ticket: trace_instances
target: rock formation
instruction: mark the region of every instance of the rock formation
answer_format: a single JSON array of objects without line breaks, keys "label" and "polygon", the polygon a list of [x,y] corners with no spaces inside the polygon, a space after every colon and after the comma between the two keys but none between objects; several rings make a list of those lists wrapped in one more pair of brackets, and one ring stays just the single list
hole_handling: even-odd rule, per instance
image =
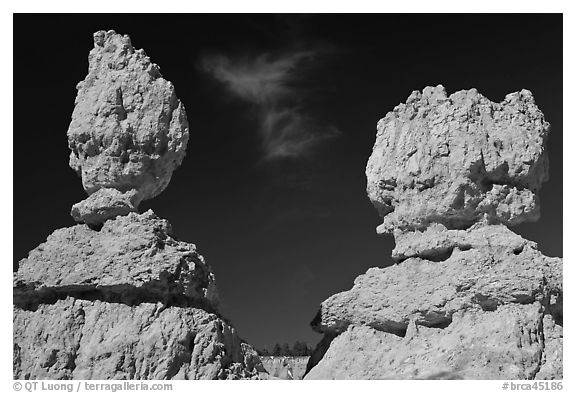
[{"label": "rock formation", "polygon": [[368,195],[384,220],[377,232],[394,234],[396,245],[391,258],[397,263],[386,268],[372,268],[356,279],[352,289],[335,295],[324,301],[311,326],[325,336],[310,359],[306,379],[393,379],[435,378],[482,379],[562,379],[562,259],[543,256],[535,244],[512,232],[508,226],[539,217],[538,190],[547,177],[548,161],[545,146],[549,127],[529,91],[509,94],[500,105],[489,101],[474,89],[455,93],[448,97],[443,87],[438,85],[414,93],[379,122],[376,142],[367,166]]},{"label": "rock formation", "polygon": [[14,277],[13,299],[14,379],[221,379],[256,378],[265,372],[255,351],[239,338],[234,328],[219,314],[214,275],[194,245],[173,239],[168,221],[159,218],[151,211],[139,214],[136,207],[141,200],[154,197],[166,187],[173,171],[183,159],[188,137],[188,128],[184,108],[177,98],[171,83],[162,78],[157,68],[141,50],[133,50],[128,36],[101,31],[94,34],[95,47],[90,53],[89,75],[78,86],[78,95],[68,135],[71,150],[70,165],[80,173],[85,190],[91,196],[73,207],[72,216],[82,224],[57,230],[20,262]]},{"label": "rock formation", "polygon": [[[158,66],[152,62],[142,49],[136,50],[132,47],[129,36],[117,34],[113,31],[94,33],[94,46],[89,55],[89,72],[85,79],[77,85],[78,92],[68,132],[68,143],[71,150],[69,165],[82,177],[82,183],[90,198],[73,207],[73,217],[80,222],[85,222],[85,216],[92,223],[104,221],[110,217],[102,211],[102,198],[112,198],[118,202],[113,204],[115,211],[125,214],[135,209],[142,200],[153,198],[165,189],[171,178],[171,174],[181,163],[184,157],[188,138],[188,123],[183,105],[177,98],[173,85],[162,77]],[[116,195],[94,194],[102,188],[116,189]],[[132,195],[122,197],[120,193],[128,193]]]}]

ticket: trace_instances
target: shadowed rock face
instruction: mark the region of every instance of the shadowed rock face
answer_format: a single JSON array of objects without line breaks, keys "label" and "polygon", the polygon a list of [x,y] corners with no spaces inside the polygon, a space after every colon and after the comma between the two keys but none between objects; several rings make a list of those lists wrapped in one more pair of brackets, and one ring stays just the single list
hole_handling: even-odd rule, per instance
[{"label": "shadowed rock face", "polygon": [[385,221],[378,229],[378,233],[390,233],[394,230],[424,229],[431,223],[440,223],[450,229],[467,227],[478,221],[515,225],[525,221],[536,221],[539,217],[538,192],[543,181],[547,180],[548,162],[545,146],[549,128],[531,93],[526,90],[510,94],[500,103],[493,103],[473,89],[460,91],[448,96],[442,86],[424,88],[422,93],[417,91],[378,122],[376,141],[366,169],[368,196]]},{"label": "shadowed rock face", "polygon": [[161,77],[157,68],[142,51],[133,49],[128,36],[101,31],[94,34],[95,47],[90,53],[89,75],[78,86],[78,95],[68,135],[71,150],[70,165],[81,174],[84,187],[90,196],[72,207],[72,215],[76,221],[85,223],[57,230],[20,262],[18,271],[14,275],[13,300],[13,374],[15,379],[237,379],[266,378],[266,373],[256,352],[241,340],[230,323],[219,314],[214,274],[194,245],[176,240],[172,235],[170,224],[150,211],[140,214],[136,210],[141,200],[154,197],[167,186],[172,172],[184,158],[188,132],[184,108],[175,96],[173,86]]},{"label": "shadowed rock face", "polygon": [[391,256],[397,264],[386,268],[372,268],[356,279],[351,289],[334,295],[323,302],[312,324],[313,329],[325,335],[310,360],[306,379],[562,379],[563,304],[562,259],[543,256],[535,244],[512,232],[507,226],[538,218],[537,192],[547,177],[547,160],[544,145],[549,127],[529,91],[509,94],[501,104],[492,103],[474,90],[462,91],[448,97],[442,86],[413,93],[406,103],[397,107],[378,123],[378,132],[373,152],[367,165],[368,195],[385,221],[377,232],[394,234],[396,244]]},{"label": "shadowed rock face", "polygon": [[[169,182],[173,171],[180,165],[184,157],[188,138],[188,123],[183,105],[176,96],[174,86],[162,77],[156,64],[152,62],[142,49],[133,49],[129,36],[110,32],[99,31],[94,34],[94,48],[90,51],[88,76],[77,85],[78,93],[68,132],[68,143],[71,150],[70,165],[81,176],[84,189],[90,195],[102,188],[113,188],[123,193],[136,189],[138,196],[132,201],[135,208],[141,200],[153,198],[165,189]],[[78,221],[83,222],[82,210],[72,215]],[[90,196],[85,203],[84,210],[88,210],[92,200]]]}]

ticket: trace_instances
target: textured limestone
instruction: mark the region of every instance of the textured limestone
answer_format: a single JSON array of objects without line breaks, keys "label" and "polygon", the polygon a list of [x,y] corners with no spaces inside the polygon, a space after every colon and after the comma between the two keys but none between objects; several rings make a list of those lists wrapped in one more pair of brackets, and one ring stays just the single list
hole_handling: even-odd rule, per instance
[{"label": "textured limestone", "polygon": [[101,188],[86,199],[73,205],[71,212],[72,217],[78,222],[94,226],[98,226],[107,220],[114,217],[127,215],[128,213],[137,211],[137,207],[140,201],[139,195],[137,191],[133,190],[123,193],[113,188]]},{"label": "textured limestone", "polygon": [[171,228],[167,220],[159,219],[151,210],[142,214],[133,213],[106,222],[100,231],[94,231],[84,224],[57,230],[48,237],[47,241],[30,252],[28,258],[21,260],[15,278],[14,298],[18,302],[42,302],[49,298],[85,293],[89,291],[103,299],[137,303],[144,299],[168,302],[172,301],[189,302],[216,310],[218,303],[214,275],[194,245],[176,240],[171,237]]},{"label": "textured limestone", "polygon": [[34,311],[14,307],[14,378],[19,379],[221,379],[256,378],[264,370],[255,352],[241,342],[233,328],[214,314],[195,308],[167,307],[160,303],[142,303],[134,307],[125,304],[67,297],[52,304],[42,304]]},{"label": "textured limestone", "polygon": [[441,223],[449,229],[460,229],[479,221],[512,225],[527,221],[536,221],[539,217],[538,189],[547,178],[548,160],[545,148],[549,127],[529,90],[508,94],[502,103],[493,103],[473,89],[460,91],[449,96],[441,85],[413,92],[404,104],[400,104],[378,122],[376,141],[366,169],[368,195],[384,220],[377,232],[390,234],[396,229],[409,230],[426,228],[430,223]]},{"label": "textured limestone", "polygon": [[89,195],[102,188],[114,188],[122,192],[138,190],[138,201],[152,198],[165,189],[169,182],[173,171],[179,166],[184,156],[188,138],[188,124],[184,108],[176,96],[173,85],[162,77],[157,65],[152,62],[142,49],[133,49],[129,36],[110,32],[99,31],[94,34],[94,48],[90,51],[88,76],[77,86],[78,91],[76,102],[68,132],[68,143],[71,150],[70,165],[81,176],[84,188]]}]

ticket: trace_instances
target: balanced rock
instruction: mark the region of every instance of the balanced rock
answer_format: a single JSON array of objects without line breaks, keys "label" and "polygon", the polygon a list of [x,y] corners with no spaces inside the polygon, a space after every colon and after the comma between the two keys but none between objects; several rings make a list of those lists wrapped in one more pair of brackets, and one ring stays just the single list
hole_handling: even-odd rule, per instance
[{"label": "balanced rock", "polygon": [[[124,193],[135,189],[138,195],[132,202],[137,205],[141,200],[153,198],[165,189],[171,178],[172,173],[181,163],[184,157],[188,139],[188,123],[183,105],[177,98],[173,85],[162,77],[158,66],[152,62],[142,49],[135,50],[132,45],[129,36],[110,31],[101,31],[94,33],[94,46],[89,55],[89,71],[87,77],[77,85],[78,93],[68,132],[68,143],[71,150],[69,165],[82,177],[83,187],[89,195],[103,188],[114,188]],[[74,216],[76,220],[83,222],[83,209],[76,209]],[[109,218],[106,214],[94,215],[89,212],[87,220],[94,221],[94,217]],[[123,209],[126,213],[132,209]]]},{"label": "balanced rock", "polygon": [[377,230],[381,233],[392,233],[394,229],[406,230],[426,228],[431,221],[441,223],[451,230],[466,227],[477,221],[514,225],[526,221],[536,221],[539,217],[538,189],[547,178],[548,160],[545,148],[549,127],[530,92],[525,90],[507,95],[502,103],[493,103],[473,89],[460,91],[449,96],[441,85],[413,92],[404,104],[400,104],[378,122],[376,141],[366,169],[368,196],[385,221]]},{"label": "balanced rock", "polygon": [[562,259],[542,256],[536,244],[512,232],[508,226],[539,217],[538,190],[547,177],[548,163],[544,144],[549,128],[529,91],[509,94],[501,104],[492,103],[472,89],[447,96],[443,87],[439,86],[412,93],[406,104],[397,107],[378,123],[378,132],[373,152],[367,164],[368,194],[384,220],[377,232],[395,235],[396,246],[392,253],[394,265],[384,268],[372,268],[355,280],[353,287],[324,301],[312,323],[313,329],[325,335],[308,362],[306,379],[562,379],[563,303]]}]

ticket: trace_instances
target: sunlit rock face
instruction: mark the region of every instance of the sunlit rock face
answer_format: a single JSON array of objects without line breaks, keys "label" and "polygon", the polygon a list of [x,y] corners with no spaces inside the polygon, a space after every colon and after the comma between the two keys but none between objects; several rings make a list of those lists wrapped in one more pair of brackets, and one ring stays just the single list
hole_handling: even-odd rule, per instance
[{"label": "sunlit rock face", "polygon": [[72,217],[81,224],[56,230],[41,244],[20,261],[13,283],[13,377],[17,379],[246,379],[268,378],[256,352],[241,340],[231,323],[220,315],[214,273],[193,244],[174,239],[169,221],[157,217],[151,210],[140,214],[136,209],[141,200],[154,197],[167,186],[172,172],[184,158],[188,131],[184,109],[174,94],[174,87],[161,77],[157,68],[142,51],[133,49],[128,36],[101,31],[94,34],[95,47],[90,53],[89,75],[79,84],[75,110],[68,134],[71,151],[70,165],[81,174],[84,187],[90,196],[72,207]]},{"label": "sunlit rock face", "polygon": [[[151,61],[142,49],[134,50],[129,36],[118,34],[112,30],[94,32],[94,48],[90,51],[88,76],[77,85],[78,93],[68,132],[68,143],[71,150],[69,165],[82,177],[82,184],[89,195],[102,188],[114,188],[123,193],[136,189],[135,208],[140,201],[155,197],[166,188],[173,172],[181,163],[184,158],[189,134],[188,124],[184,107],[177,97],[173,85],[160,74],[159,67]],[[83,216],[76,214],[74,218],[83,223]]]},{"label": "sunlit rock face", "polygon": [[400,104],[378,122],[376,141],[366,169],[368,196],[383,218],[383,224],[377,229],[381,233],[391,233],[396,229],[402,230],[423,229],[431,223],[441,223],[450,229],[466,227],[478,221],[514,225],[526,221],[536,221],[539,217],[538,192],[543,181],[547,180],[548,162],[545,145],[550,127],[528,90],[508,94],[502,103],[493,103],[474,89],[460,91],[448,96],[442,85],[413,92],[404,104]]},{"label": "sunlit rock face", "polygon": [[474,89],[447,95],[442,86],[414,93],[379,122],[375,146],[367,165],[368,195],[384,220],[377,232],[394,235],[396,245],[392,253],[393,265],[385,268],[372,268],[355,279],[352,289],[334,295],[324,301],[312,323],[313,329],[325,335],[308,363],[306,379],[561,379],[563,375],[563,302],[562,259],[541,255],[536,244],[512,232],[508,226],[539,218],[538,191],[547,177],[548,166],[545,145],[549,127],[529,91],[508,94],[499,105],[489,101]]}]

